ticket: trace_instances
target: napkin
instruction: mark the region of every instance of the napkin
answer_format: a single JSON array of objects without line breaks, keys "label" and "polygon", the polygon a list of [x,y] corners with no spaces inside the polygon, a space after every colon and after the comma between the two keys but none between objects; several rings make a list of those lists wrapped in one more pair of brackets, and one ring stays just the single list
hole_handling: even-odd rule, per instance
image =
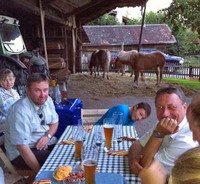
[{"label": "napkin", "polygon": [[122,141],[131,141],[132,142],[137,140],[133,137],[122,137]]},{"label": "napkin", "polygon": [[69,144],[74,144],[74,141],[71,137],[70,139],[64,140],[61,142],[59,143],[64,145]]},{"label": "napkin", "polygon": [[124,150],[111,150],[107,152],[108,155],[121,156],[127,156],[128,155],[128,151]]}]

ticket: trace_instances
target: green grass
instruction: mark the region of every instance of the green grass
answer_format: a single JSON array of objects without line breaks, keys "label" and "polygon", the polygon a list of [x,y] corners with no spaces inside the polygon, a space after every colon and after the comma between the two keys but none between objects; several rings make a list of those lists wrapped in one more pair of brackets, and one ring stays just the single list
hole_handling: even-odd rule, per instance
[{"label": "green grass", "polygon": [[182,86],[193,89],[200,90],[200,82],[197,80],[183,79],[168,78],[165,78],[162,80],[167,81],[173,83],[181,84]]}]

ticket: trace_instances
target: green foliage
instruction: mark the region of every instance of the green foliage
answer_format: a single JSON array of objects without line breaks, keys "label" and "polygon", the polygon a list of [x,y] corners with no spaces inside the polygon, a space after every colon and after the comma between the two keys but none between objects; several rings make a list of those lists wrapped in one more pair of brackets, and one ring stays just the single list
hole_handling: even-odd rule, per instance
[{"label": "green foliage", "polygon": [[163,10],[163,13],[164,11],[166,15],[165,20],[171,21],[170,22],[170,24],[173,25],[173,29],[174,31],[178,31],[180,27],[180,26],[186,28],[191,28],[192,31],[197,31],[200,35],[200,26],[199,28],[200,22],[200,18],[199,20],[200,14],[200,5],[199,0],[173,0],[171,6],[166,9]]},{"label": "green foliage", "polygon": [[151,11],[150,12],[146,14],[145,19],[145,23],[148,24],[162,24],[163,22],[164,14],[162,13],[155,13]]},{"label": "green foliage", "polygon": [[112,15],[104,14],[105,15],[101,16],[98,18],[88,23],[87,25],[120,25],[119,21],[113,16]]},{"label": "green foliage", "polygon": [[182,79],[172,78],[164,78],[163,80],[173,83],[180,84],[185,87],[193,89],[200,90],[200,84],[199,86],[200,82],[197,80]]},{"label": "green foliage", "polygon": [[127,25],[141,25],[141,19],[131,19],[127,21]]},{"label": "green foliage", "polygon": [[175,45],[169,46],[168,51],[169,54],[177,54],[182,56],[192,54],[198,53],[200,50],[200,46],[195,44],[196,40],[198,40],[198,33],[194,31],[193,31],[189,28],[180,27],[176,32],[174,32],[175,37],[177,41],[177,45]]}]

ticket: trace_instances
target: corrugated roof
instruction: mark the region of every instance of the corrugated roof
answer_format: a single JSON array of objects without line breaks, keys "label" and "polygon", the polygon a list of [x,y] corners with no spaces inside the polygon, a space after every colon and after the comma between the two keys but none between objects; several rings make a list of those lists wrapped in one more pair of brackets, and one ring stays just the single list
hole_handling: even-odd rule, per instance
[{"label": "corrugated roof", "polygon": [[[116,25],[112,26],[82,26],[85,31],[90,41],[90,43],[83,43],[86,45],[121,45],[122,43],[125,45],[137,45],[139,42],[140,33],[141,29],[141,25],[128,25],[123,26]],[[176,39],[175,38],[172,34],[170,28],[165,24],[146,24],[148,25],[144,25],[143,31],[142,40],[141,44],[145,45],[146,44],[172,44],[176,43]]]}]

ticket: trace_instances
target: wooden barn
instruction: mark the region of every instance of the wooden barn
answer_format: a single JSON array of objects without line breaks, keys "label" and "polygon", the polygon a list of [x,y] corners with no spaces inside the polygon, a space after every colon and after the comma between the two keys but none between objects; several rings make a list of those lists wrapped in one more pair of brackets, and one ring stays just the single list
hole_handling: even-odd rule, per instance
[{"label": "wooden barn", "polygon": [[[83,26],[83,28],[89,40],[89,42],[87,42],[83,43],[83,54],[87,55],[93,51],[97,49],[107,49],[111,51],[113,53],[117,53],[121,50],[138,50],[139,40],[141,28],[141,25],[120,25],[122,26],[117,25],[113,25],[111,26]],[[141,42],[141,47],[143,48],[147,48],[158,49],[166,53],[167,53],[167,48],[169,45],[176,44],[176,40],[174,36],[172,34],[171,30],[168,25],[164,24],[148,24],[143,27],[143,32]]]},{"label": "wooden barn", "polygon": [[77,0],[9,0],[0,0],[0,14],[3,15],[13,17],[19,20],[20,24],[20,28],[27,48],[29,50],[39,47],[43,55],[48,61],[51,72],[60,73],[65,71],[67,75],[68,68],[73,73],[81,70],[81,59],[83,43],[89,42],[88,36],[83,28],[84,25],[90,21],[104,14],[109,12],[117,7],[132,6],[130,7],[142,6],[146,5],[147,0],[95,0],[97,1],[89,0],[81,1]]}]

